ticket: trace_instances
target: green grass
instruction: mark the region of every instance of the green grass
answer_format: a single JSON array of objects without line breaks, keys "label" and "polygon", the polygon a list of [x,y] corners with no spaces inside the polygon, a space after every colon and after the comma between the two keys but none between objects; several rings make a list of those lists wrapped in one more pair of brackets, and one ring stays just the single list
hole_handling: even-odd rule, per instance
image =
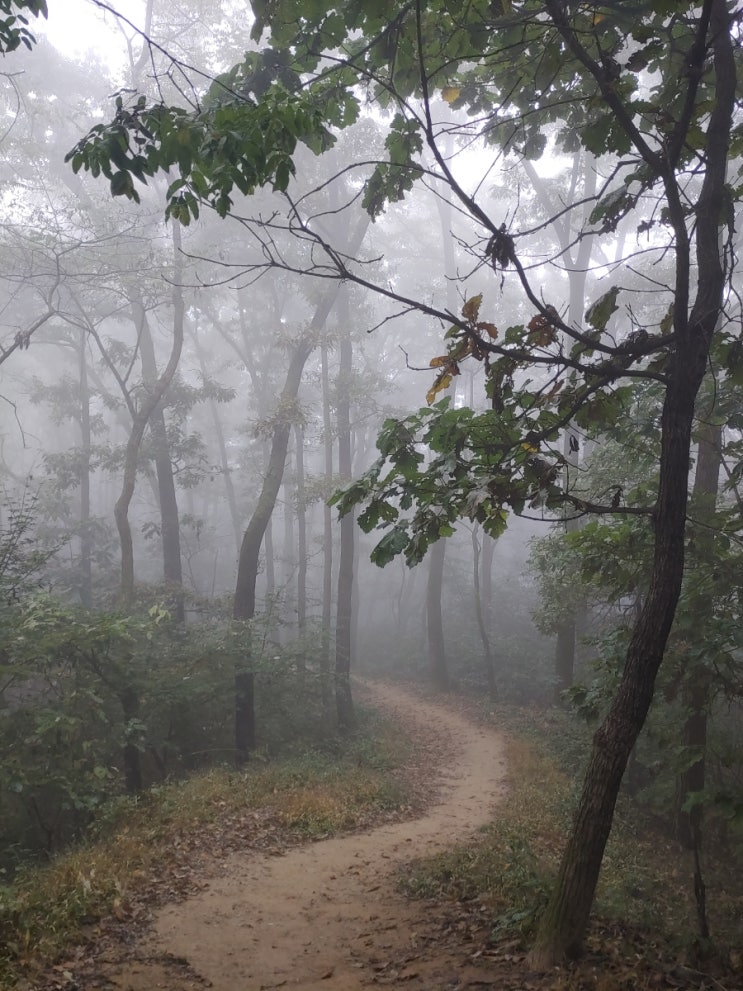
[{"label": "green grass", "polygon": [[[412,750],[400,736],[399,729],[365,715],[359,735],[345,742],[326,743],[322,750],[304,751],[276,761],[254,760],[243,773],[223,768],[159,787],[135,798],[121,798],[110,804],[95,823],[88,840],[44,866],[22,867],[11,885],[0,886],[0,987],[13,987],[20,973],[50,963],[80,939],[88,926],[105,916],[127,917],[133,903],[166,882],[172,869],[178,876],[189,870],[198,851],[241,845],[263,847],[322,837],[363,826],[379,816],[406,805],[406,794],[395,773]],[[178,884],[168,890],[178,896]]]}]

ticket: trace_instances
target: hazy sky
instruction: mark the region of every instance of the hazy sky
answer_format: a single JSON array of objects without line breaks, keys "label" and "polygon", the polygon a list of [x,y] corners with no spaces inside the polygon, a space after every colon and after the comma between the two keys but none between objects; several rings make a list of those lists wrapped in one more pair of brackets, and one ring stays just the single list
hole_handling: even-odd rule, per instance
[{"label": "hazy sky", "polygon": [[[67,56],[80,57],[92,49],[99,53],[103,47],[112,59],[116,59],[118,51],[123,53],[124,46],[121,31],[113,15],[102,11],[90,0],[50,0],[48,22],[39,21],[32,30],[47,34],[55,46]],[[111,0],[110,5],[138,26],[143,24],[145,3],[141,0]],[[132,34],[131,29],[126,28],[127,34]]]}]

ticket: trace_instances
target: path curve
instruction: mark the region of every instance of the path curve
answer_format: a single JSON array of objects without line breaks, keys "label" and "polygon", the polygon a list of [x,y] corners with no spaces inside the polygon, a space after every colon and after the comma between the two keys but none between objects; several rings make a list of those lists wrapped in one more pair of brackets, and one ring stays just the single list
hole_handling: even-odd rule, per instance
[{"label": "path curve", "polygon": [[[467,838],[491,819],[494,806],[505,792],[504,740],[445,704],[423,700],[401,687],[371,683],[364,688],[373,704],[415,731],[416,725],[434,726],[452,739],[452,756],[447,766],[430,770],[442,778],[438,800],[418,819],[378,827],[366,833],[326,840],[290,850],[281,857],[243,853],[231,855],[222,862],[221,876],[211,879],[202,891],[183,902],[166,907],[155,918],[150,951],[182,958],[216,991],[267,991],[278,987],[300,991],[357,991],[377,982],[391,953],[414,941],[422,907],[395,892],[394,876],[399,864],[446,849]],[[411,991],[419,986],[414,969],[396,976]]]}]

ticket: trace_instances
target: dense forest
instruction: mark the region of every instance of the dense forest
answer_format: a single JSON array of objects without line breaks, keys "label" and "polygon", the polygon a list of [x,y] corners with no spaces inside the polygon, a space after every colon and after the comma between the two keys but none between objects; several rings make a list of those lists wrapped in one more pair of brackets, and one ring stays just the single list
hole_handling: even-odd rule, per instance
[{"label": "dense forest", "polygon": [[[418,683],[478,705],[518,734],[526,724],[576,782],[554,860],[538,888],[521,877],[523,908],[508,916],[520,932],[523,972],[542,973],[582,956],[615,812],[673,849],[674,871],[689,898],[683,941],[700,967],[740,968],[742,947],[714,917],[721,904],[739,919],[743,801],[743,515],[743,331],[738,256],[743,164],[740,64],[742,6],[731,0],[571,3],[564,0],[379,0],[322,6],[307,0],[0,0],[1,85],[0,370],[0,935],[11,948],[8,974],[24,964],[21,882],[97,834],[125,801],[131,811],[166,787],[228,766],[245,775],[288,752],[334,754],[360,766],[370,715],[356,704],[356,677]],[[727,870],[731,891],[714,887]]]}]

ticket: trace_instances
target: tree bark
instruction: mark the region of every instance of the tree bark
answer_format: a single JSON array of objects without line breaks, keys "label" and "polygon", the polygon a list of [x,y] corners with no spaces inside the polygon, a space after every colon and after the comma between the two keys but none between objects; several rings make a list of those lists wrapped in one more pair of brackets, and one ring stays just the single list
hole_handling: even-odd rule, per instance
[{"label": "tree bark", "polygon": [[[676,270],[674,323],[675,349],[669,354],[666,391],[661,420],[661,448],[659,481],[654,514],[654,548],[650,586],[631,638],[619,687],[604,721],[596,732],[582,791],[552,897],[543,916],[529,962],[535,968],[548,968],[565,957],[580,954],[621,781],[631,750],[645,722],[679,597],[683,575],[689,463],[695,400],[706,369],[711,342],[723,304],[726,270],[720,249],[718,219],[724,215],[726,166],[736,86],[735,58],[730,35],[730,19],[724,0],[712,0],[709,36],[714,56],[716,103],[710,116],[706,141],[706,168],[695,215],[697,294],[690,312],[688,308],[692,276],[690,235],[675,175],[670,166],[662,173],[671,223],[674,229]],[[550,2],[550,15],[560,18],[560,11]]]}]

